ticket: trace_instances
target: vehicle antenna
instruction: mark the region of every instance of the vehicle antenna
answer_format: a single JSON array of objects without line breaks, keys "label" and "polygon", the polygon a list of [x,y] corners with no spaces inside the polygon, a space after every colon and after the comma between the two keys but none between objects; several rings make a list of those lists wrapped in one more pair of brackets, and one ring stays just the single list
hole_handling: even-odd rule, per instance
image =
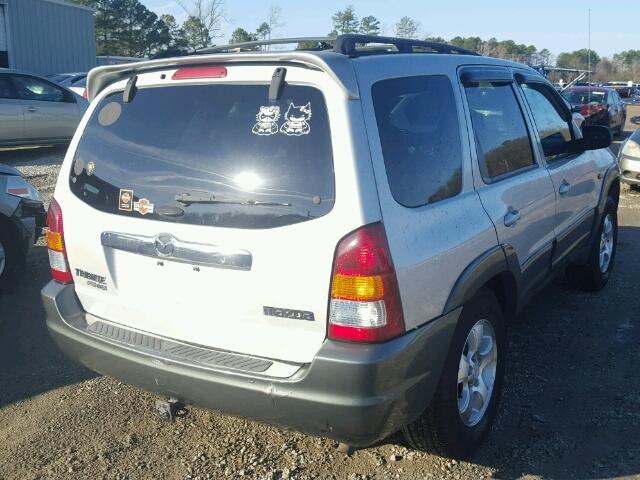
[{"label": "vehicle antenna", "polygon": [[591,10],[589,7],[588,14],[588,84],[589,88],[588,89],[588,104],[590,109],[591,101]]}]

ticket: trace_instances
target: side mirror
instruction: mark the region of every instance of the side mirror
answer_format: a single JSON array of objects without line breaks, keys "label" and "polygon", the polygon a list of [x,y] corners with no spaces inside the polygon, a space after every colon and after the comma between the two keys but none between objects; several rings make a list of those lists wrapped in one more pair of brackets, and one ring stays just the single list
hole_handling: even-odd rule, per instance
[{"label": "side mirror", "polygon": [[572,115],[572,119],[576,126],[581,129],[583,124],[585,120],[585,118],[581,113],[577,112],[573,112]]},{"label": "side mirror", "polygon": [[583,138],[575,140],[569,144],[569,154],[579,154],[585,151],[603,149],[609,147],[612,143],[612,134],[608,127],[599,126],[583,125],[582,128],[582,132]]},{"label": "side mirror", "polygon": [[609,128],[601,126],[594,126],[588,125],[582,127],[583,138],[581,141],[583,150],[595,150],[607,148],[612,144],[612,134]]}]

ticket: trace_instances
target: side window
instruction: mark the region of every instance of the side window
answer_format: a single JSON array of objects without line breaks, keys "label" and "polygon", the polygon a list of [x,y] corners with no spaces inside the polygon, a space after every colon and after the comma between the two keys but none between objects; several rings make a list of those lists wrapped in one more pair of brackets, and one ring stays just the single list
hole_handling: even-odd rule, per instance
[{"label": "side window", "polygon": [[613,91],[611,92],[610,93],[610,104],[617,107],[619,102],[618,101],[618,96],[617,92]]},{"label": "side window", "polygon": [[15,90],[12,83],[7,75],[0,75],[0,98],[9,99],[16,99],[17,97]]},{"label": "side window", "polygon": [[38,101],[59,102],[63,102],[65,98],[64,90],[48,82],[34,77],[18,75],[13,75],[12,79],[20,99]]},{"label": "side window", "polygon": [[484,179],[489,181],[510,173],[535,165],[531,143],[525,121],[511,85],[494,83],[481,82],[465,87],[473,126],[480,169]]},{"label": "side window", "polygon": [[554,105],[548,96],[553,95],[543,84],[533,83],[521,83],[524,96],[532,112],[537,130],[539,134],[542,146],[545,156],[548,160],[553,160],[568,152],[569,143],[573,140],[570,125],[565,119],[559,105]]},{"label": "side window", "polygon": [[441,75],[398,78],[378,82],[372,86],[373,101],[386,171],[391,192],[396,201],[405,207],[417,207],[454,196],[462,190],[462,152],[458,113],[451,83],[448,77]]}]

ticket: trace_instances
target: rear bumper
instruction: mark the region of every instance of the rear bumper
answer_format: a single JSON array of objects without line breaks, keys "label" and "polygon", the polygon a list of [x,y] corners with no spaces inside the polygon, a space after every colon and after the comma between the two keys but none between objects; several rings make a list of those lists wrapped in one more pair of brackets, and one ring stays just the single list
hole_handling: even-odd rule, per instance
[{"label": "rear bumper", "polygon": [[381,440],[417,418],[428,404],[435,392],[451,338],[460,313],[459,309],[399,338],[380,345],[359,345],[326,340],[311,364],[302,366],[291,378],[283,379],[184,365],[159,356],[152,356],[99,339],[73,326],[84,322],[85,314],[76,297],[73,285],[64,286],[52,281],[42,291],[49,331],[56,343],[65,353],[93,370],[159,395],[174,397],[184,402],[318,436],[327,437],[356,446],[366,446]]}]

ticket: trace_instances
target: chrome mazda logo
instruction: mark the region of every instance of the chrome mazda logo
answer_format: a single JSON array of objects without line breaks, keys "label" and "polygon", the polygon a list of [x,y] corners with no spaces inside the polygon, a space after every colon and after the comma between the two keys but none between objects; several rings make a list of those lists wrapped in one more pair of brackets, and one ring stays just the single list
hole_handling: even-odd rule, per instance
[{"label": "chrome mazda logo", "polygon": [[164,257],[173,255],[174,245],[174,238],[169,234],[159,234],[155,239],[154,243],[155,249],[158,255]]}]

